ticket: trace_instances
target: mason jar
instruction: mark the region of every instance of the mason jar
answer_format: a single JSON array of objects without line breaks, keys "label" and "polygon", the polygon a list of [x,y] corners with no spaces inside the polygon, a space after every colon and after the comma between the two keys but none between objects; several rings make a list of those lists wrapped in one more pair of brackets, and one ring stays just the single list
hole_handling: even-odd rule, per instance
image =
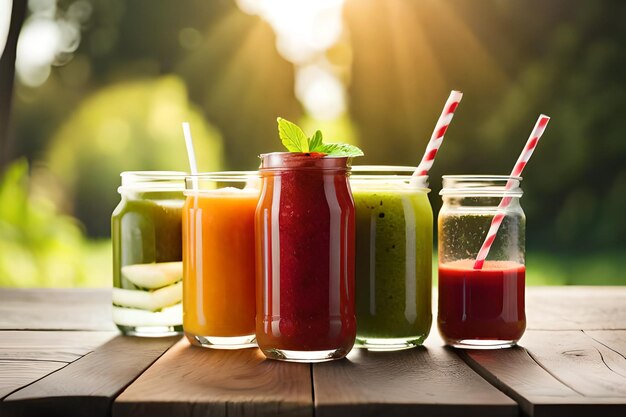
[{"label": "mason jar", "polygon": [[259,195],[257,184],[258,172],[213,172],[186,177],[186,201],[183,212],[183,326],[186,337],[192,344],[210,348],[235,349],[255,346],[255,239],[254,218]]},{"label": "mason jar", "polygon": [[256,211],[257,306],[256,323],[257,343],[267,358],[303,362],[317,362],[344,357],[353,347],[356,331],[354,304],[354,204],[348,180],[349,158],[327,156],[317,153],[295,153],[284,152],[261,155],[261,194]]},{"label": "mason jar", "polygon": [[[441,192],[443,203],[438,220],[439,257],[438,292],[438,325],[440,333],[446,344],[456,347],[486,349],[514,346],[521,337],[526,327],[525,308],[525,216],[520,203],[522,192],[520,186],[521,178],[504,176],[457,175],[443,177],[443,188]],[[502,221],[484,263],[475,262],[493,221],[497,215]]]},{"label": "mason jar", "polygon": [[420,345],[428,336],[432,322],[431,298],[432,292],[433,214],[428,196],[427,176],[412,177],[415,167],[389,166],[353,166],[350,179],[356,210],[356,285],[357,344],[370,349],[385,350],[402,349]]},{"label": "mason jar", "polygon": [[118,190],[122,198],[112,215],[113,276],[113,321],[124,334],[139,336],[166,336],[182,332],[182,208],[184,203],[185,173],[166,171],[133,171],[121,173],[122,183]]}]

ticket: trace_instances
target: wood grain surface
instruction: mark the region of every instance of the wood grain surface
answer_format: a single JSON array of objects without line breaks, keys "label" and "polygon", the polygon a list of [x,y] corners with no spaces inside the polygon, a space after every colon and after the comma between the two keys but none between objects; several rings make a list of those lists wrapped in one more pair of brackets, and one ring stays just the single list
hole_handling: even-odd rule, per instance
[{"label": "wood grain surface", "polygon": [[108,416],[110,412],[110,405],[115,397],[173,344],[177,341],[179,337],[159,338],[140,338],[117,336],[92,352],[5,398],[0,404],[0,414],[8,416],[35,416],[39,415],[78,416]]},{"label": "wood grain surface", "polygon": [[119,333],[112,331],[103,332],[99,331],[1,331],[0,336],[0,359],[43,361],[53,361],[69,363],[78,359],[106,342]]},{"label": "wood grain surface", "polygon": [[[17,390],[67,365],[63,362],[39,361],[33,364],[33,361],[15,360],[0,360],[0,400]],[[2,409],[2,403],[0,403],[0,416]]]},{"label": "wood grain surface", "polygon": [[117,330],[111,320],[112,313],[111,306],[111,289],[14,289],[0,288],[0,329],[11,330],[89,330],[112,331]]},{"label": "wood grain surface", "polygon": [[312,400],[310,365],[267,360],[258,349],[226,350],[215,350],[191,346],[186,340],[182,340],[164,355],[116,399],[113,408],[113,416],[147,416],[151,417],[168,416],[277,416],[313,416]]},{"label": "wood grain surface", "polygon": [[[587,330],[583,332],[586,334],[597,342],[605,346],[621,356],[622,358],[626,357],[626,331],[613,331],[599,330],[597,331]],[[614,356],[609,357],[614,359]],[[624,301],[626,304],[626,299]]]},{"label": "wood grain surface", "polygon": [[488,383],[473,371],[450,349],[442,347],[434,336],[435,343],[428,343],[427,347],[391,352],[375,352],[362,349],[353,350],[345,361],[332,363],[314,364],[313,371],[316,417],[345,416],[486,416],[515,416],[519,413],[516,403]]},{"label": "wood grain surface", "polygon": [[474,369],[496,386],[516,400],[526,416],[585,416],[594,410],[604,416],[626,416],[626,358],[614,349],[597,341],[582,331],[531,331],[526,333],[520,342],[521,348],[493,351],[464,351],[460,353]]},{"label": "wood grain surface", "polygon": [[532,287],[527,289],[527,307],[528,329],[519,348],[494,351],[458,351],[442,347],[435,326],[424,348],[395,352],[353,351],[346,360],[314,365],[284,363],[265,360],[259,350],[221,351],[192,347],[183,339],[143,339],[118,336],[110,318],[110,290],[0,290],[0,416],[163,416],[167,415],[202,416],[292,415],[297,416],[394,416],[515,415],[536,416],[626,416],[626,287]]},{"label": "wood grain surface", "polygon": [[25,386],[34,382],[76,360],[87,354],[116,335],[116,332],[66,331],[0,331],[0,399]]},{"label": "wood grain surface", "polygon": [[572,286],[568,287],[527,287],[526,309],[528,329],[533,330],[614,330],[619,329],[626,330],[626,287],[611,287]]}]

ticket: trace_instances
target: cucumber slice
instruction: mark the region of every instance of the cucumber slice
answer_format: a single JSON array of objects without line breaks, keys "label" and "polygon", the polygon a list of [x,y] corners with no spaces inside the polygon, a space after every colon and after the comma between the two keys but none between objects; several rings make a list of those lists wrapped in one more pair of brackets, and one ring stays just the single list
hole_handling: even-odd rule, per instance
[{"label": "cucumber slice", "polygon": [[112,294],[113,304],[124,307],[136,308],[144,310],[153,311],[159,310],[178,303],[182,300],[182,280],[177,283],[154,291],[130,290],[126,289],[114,288]]},{"label": "cucumber slice", "polygon": [[178,304],[164,309],[160,312],[152,312],[130,308],[120,307],[113,306],[113,320],[116,324],[124,326],[132,326],[136,327],[141,326],[174,326],[182,324],[182,304]]},{"label": "cucumber slice", "polygon": [[172,284],[181,280],[183,272],[182,262],[170,262],[146,264],[138,264],[123,266],[121,269],[122,276],[136,285],[143,288],[152,289],[161,288]]}]

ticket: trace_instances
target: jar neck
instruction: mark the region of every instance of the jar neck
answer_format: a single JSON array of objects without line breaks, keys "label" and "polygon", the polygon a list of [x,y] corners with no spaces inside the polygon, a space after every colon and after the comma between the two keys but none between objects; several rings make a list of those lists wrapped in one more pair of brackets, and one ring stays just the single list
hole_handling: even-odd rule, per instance
[{"label": "jar neck", "polygon": [[154,193],[173,194],[184,191],[185,187],[185,173],[173,171],[129,171],[121,173],[121,185],[118,189],[119,194]]},{"label": "jar neck", "polygon": [[216,172],[204,173],[193,175],[189,175],[185,177],[185,185],[186,189],[185,194],[190,195],[197,193],[222,191],[223,192],[228,192],[245,190],[250,191],[258,189],[259,173],[255,171],[224,171],[222,172]]},{"label": "jar neck", "polygon": [[291,171],[319,171],[337,174],[347,173],[350,169],[351,158],[347,157],[336,157],[318,153],[275,152],[275,153],[264,154],[260,155],[261,161],[260,171],[261,175]]},{"label": "jar neck", "polygon": [[486,199],[488,200],[509,197],[515,200],[519,200],[523,193],[520,187],[521,177],[481,175],[451,175],[449,176],[443,176],[443,187],[440,193],[444,201],[452,199]]},{"label": "jar neck", "polygon": [[430,192],[428,185],[428,176],[413,176],[417,167],[401,166],[365,165],[357,165],[351,167],[350,182],[351,186],[356,189],[405,190],[410,190],[426,192]]}]

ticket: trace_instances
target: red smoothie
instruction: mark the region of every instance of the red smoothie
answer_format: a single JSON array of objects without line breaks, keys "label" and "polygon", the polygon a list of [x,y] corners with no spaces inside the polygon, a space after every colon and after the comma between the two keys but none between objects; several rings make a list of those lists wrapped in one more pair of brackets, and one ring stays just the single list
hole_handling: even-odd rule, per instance
[{"label": "red smoothie", "polygon": [[334,168],[339,162],[319,154],[281,154],[284,159],[284,167],[268,171],[261,170],[263,186],[256,214],[257,262],[257,340],[260,348],[267,352],[273,350],[302,351],[323,351],[340,349],[346,353],[352,348],[356,333],[354,302],[354,204],[345,172],[345,158],[343,170]]},{"label": "red smoothie", "polygon": [[471,345],[471,341],[478,341],[475,345],[480,345],[480,341],[493,341],[514,342],[520,339],[526,327],[525,308],[525,265],[509,261],[486,261],[482,270],[473,270],[474,260],[460,260],[439,265],[439,283],[438,328],[445,342],[452,345],[465,344]]}]

